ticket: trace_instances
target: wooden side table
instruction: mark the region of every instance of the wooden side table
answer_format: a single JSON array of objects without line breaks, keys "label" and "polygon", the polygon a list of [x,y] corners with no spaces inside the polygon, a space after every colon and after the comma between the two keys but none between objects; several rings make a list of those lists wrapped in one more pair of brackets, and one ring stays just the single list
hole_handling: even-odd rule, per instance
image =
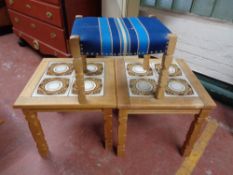
[{"label": "wooden side table", "polygon": [[180,59],[173,63],[169,70],[169,78],[168,85],[165,91],[165,97],[161,99],[157,99],[153,96],[156,87],[152,86],[158,81],[158,74],[160,67],[160,60],[153,60],[150,65],[151,69],[149,73],[142,69],[142,60],[134,59],[128,59],[122,60],[116,60],[116,64],[117,100],[117,106],[119,110],[118,140],[117,156],[125,156],[125,147],[127,128],[127,124],[128,114],[193,114],[195,118],[190,127],[186,140],[182,149],[182,153],[185,157],[189,155],[199,135],[209,113],[215,106],[214,102],[203,87],[199,81],[189,68],[184,61]]},{"label": "wooden side table", "polygon": [[48,153],[48,148],[40,122],[37,116],[37,112],[82,111],[102,111],[104,118],[104,127],[105,147],[108,149],[112,149],[112,109],[116,107],[115,79],[114,60],[110,59],[87,59],[87,68],[88,70],[84,77],[85,79],[85,87],[86,99],[85,103],[80,104],[76,95],[77,87],[75,87],[75,72],[74,74],[72,59],[58,58],[59,59],[51,58],[43,59],[33,75],[22,92],[19,96],[14,105],[14,107],[22,110],[28,123],[32,135],[36,143],[39,152],[42,157],[46,157]]}]

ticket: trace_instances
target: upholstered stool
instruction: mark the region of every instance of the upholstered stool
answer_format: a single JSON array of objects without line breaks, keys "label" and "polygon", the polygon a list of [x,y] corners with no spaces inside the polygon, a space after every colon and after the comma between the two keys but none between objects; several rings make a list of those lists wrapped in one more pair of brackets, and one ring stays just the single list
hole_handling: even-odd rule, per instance
[{"label": "upholstered stool", "polygon": [[150,67],[149,64],[150,54],[159,53],[163,53],[163,57],[161,67],[161,72],[157,89],[155,93],[155,98],[163,98],[168,76],[168,68],[171,63],[176,43],[176,36],[169,31],[159,20],[153,17],[138,17],[122,18],[88,17],[76,16],[72,30],[72,34],[70,38],[71,52],[75,59],[74,59],[77,70],[77,79],[79,79],[77,86],[79,89],[79,101],[85,101],[85,98],[83,94],[83,74],[86,70],[86,56],[90,56],[92,57],[100,55],[105,56],[140,55],[144,55],[144,59],[143,66],[140,68],[149,71]]}]

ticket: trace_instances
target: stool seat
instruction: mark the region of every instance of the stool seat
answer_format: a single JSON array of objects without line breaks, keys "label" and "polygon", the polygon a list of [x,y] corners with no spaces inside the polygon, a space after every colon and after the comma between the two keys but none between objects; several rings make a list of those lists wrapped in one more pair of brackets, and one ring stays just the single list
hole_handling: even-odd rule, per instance
[{"label": "stool seat", "polygon": [[166,52],[167,47],[168,43],[168,34],[171,33],[169,29],[156,18],[152,17],[140,17],[118,18],[94,17],[85,17],[81,18],[76,18],[73,25],[72,31],[72,35],[78,35],[80,38],[80,43],[81,55],[88,55],[95,56],[100,55],[109,56],[116,55],[114,56],[127,55],[140,55],[158,53],[162,53]]}]

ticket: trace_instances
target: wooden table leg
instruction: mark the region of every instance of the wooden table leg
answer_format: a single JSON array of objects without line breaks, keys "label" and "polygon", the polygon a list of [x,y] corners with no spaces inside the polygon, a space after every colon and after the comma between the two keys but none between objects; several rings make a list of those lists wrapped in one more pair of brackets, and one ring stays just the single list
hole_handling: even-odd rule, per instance
[{"label": "wooden table leg", "polygon": [[144,70],[149,71],[150,67],[150,55],[144,55],[143,64],[143,66]]},{"label": "wooden table leg", "polygon": [[26,110],[23,110],[23,112],[28,123],[29,127],[29,128],[34,139],[36,143],[38,150],[38,151],[42,157],[46,157],[48,154],[48,147],[46,141],[44,137],[44,135],[40,122],[37,117],[37,113],[35,112],[30,111]]},{"label": "wooden table leg", "polygon": [[127,131],[127,123],[128,115],[126,110],[119,110],[119,117],[118,121],[119,119],[118,130],[118,140],[117,155],[120,156],[124,156],[125,154],[125,146]]},{"label": "wooden table leg", "polygon": [[186,137],[186,139],[183,146],[181,150],[183,156],[189,156],[195,144],[195,143],[199,137],[201,133],[202,129],[206,122],[206,118],[208,117],[209,111],[209,110],[202,109],[200,113],[197,115],[195,115],[195,119],[194,120],[191,124],[190,128]]},{"label": "wooden table leg", "polygon": [[113,146],[112,139],[112,109],[103,109],[104,119],[104,130],[105,144],[105,148],[109,150],[112,150],[112,144]]}]

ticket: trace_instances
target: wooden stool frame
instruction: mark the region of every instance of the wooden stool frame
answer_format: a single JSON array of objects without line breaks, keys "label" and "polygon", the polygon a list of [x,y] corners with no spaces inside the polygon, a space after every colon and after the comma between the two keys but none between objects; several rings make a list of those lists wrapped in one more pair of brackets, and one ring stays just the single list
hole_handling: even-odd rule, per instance
[{"label": "wooden stool frame", "polygon": [[[163,54],[161,65],[161,72],[159,76],[158,88],[157,89],[155,93],[155,98],[156,98],[160,99],[164,97],[165,87],[166,89],[168,78],[168,69],[172,61],[174,52],[175,50],[177,38],[175,34],[168,34],[168,44],[166,50]],[[71,52],[74,58],[74,64],[76,68],[76,73],[79,80],[77,83],[79,98],[80,103],[85,101],[84,89],[84,85],[83,76],[87,68],[85,67],[87,66],[86,61],[86,57],[85,55],[81,55],[80,48],[80,40],[79,36],[74,36],[74,35],[70,37],[70,44]],[[144,55],[143,63],[143,67],[145,70],[149,70],[150,66],[150,54],[145,54],[147,55]],[[76,15],[76,18],[81,18],[84,16],[80,15]],[[148,16],[151,17],[155,17],[152,15]]]}]

